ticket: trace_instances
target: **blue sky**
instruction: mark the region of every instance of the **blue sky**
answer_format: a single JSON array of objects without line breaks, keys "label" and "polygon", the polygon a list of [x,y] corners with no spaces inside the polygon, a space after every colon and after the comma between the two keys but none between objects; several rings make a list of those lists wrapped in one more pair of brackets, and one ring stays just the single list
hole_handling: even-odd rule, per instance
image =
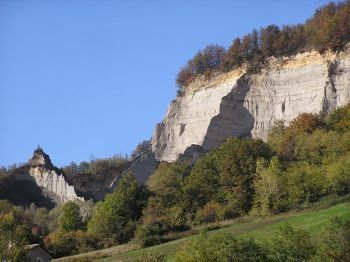
[{"label": "blue sky", "polygon": [[129,154],[138,142],[151,137],[156,123],[161,121],[169,103],[176,95],[175,77],[180,67],[200,49],[211,43],[217,43],[228,47],[235,37],[248,33],[253,29],[273,23],[278,25],[299,23],[311,16],[316,8],[328,2],[324,0],[263,1],[259,0],[230,1],[218,0],[169,1],[159,0],[142,1],[82,0],[0,0],[0,165],[8,165],[27,161],[39,143],[57,166],[90,159],[92,155],[98,158],[109,157],[120,153]]}]

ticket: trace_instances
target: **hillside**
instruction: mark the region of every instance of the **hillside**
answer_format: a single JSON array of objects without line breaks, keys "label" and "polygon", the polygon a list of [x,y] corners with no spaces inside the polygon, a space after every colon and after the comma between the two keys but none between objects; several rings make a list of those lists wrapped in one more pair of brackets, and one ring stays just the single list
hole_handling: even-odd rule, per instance
[{"label": "hillside", "polygon": [[210,45],[190,59],[177,77],[178,94],[171,103],[162,122],[156,125],[152,139],[141,142],[129,157],[121,155],[100,159],[92,157],[90,161],[74,162],[62,168],[56,167],[42,148],[38,147],[29,161],[23,165],[0,169],[0,260],[22,262],[28,255],[28,244],[39,244],[58,261],[165,261],[198,262],[249,261],[349,261],[350,229],[350,0],[336,3],[331,3],[316,10],[315,14],[302,25],[280,27],[269,25],[235,40],[227,50],[217,45]]},{"label": "hillside", "polygon": [[[230,233],[236,236],[243,235],[250,235],[260,239],[269,239],[280,226],[287,223],[294,227],[301,228],[311,233],[312,237],[317,239],[324,226],[328,224],[330,218],[337,216],[344,220],[350,219],[350,202],[347,202],[324,209],[308,210],[296,213],[292,213],[275,216],[269,218],[257,219],[250,221],[251,219],[242,222],[232,221],[222,222],[213,226],[222,228],[214,230],[209,232],[210,235],[228,233]],[[53,260],[56,261],[77,261],[133,261],[142,256],[146,251],[154,251],[166,254],[167,261],[174,261],[175,254],[190,240],[197,236],[195,232],[193,236],[184,237],[174,241],[148,248],[139,249],[134,245],[125,245],[97,251],[81,255]]]}]

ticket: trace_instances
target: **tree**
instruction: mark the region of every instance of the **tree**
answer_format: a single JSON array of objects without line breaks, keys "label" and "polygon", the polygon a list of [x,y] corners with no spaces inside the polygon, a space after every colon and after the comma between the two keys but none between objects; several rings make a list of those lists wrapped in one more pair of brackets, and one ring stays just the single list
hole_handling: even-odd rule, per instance
[{"label": "tree", "polygon": [[288,129],[292,131],[297,134],[304,132],[307,133],[311,133],[318,128],[322,128],[324,125],[323,120],[322,120],[320,115],[316,114],[308,113],[301,113],[295,118],[291,121],[288,127]]},{"label": "tree", "polygon": [[88,232],[95,234],[101,238],[106,240],[107,246],[116,243],[123,243],[129,240],[133,235],[135,228],[135,222],[140,218],[142,209],[145,203],[147,195],[144,188],[138,184],[132,173],[128,172],[119,182],[118,185],[113,193],[107,195],[103,201],[97,203],[92,217],[88,224]]},{"label": "tree", "polygon": [[132,152],[131,156],[134,160],[135,159],[138,157],[151,152],[152,147],[151,142],[150,140],[145,140],[140,143],[139,143],[133,152]]},{"label": "tree", "polygon": [[150,190],[155,193],[158,198],[163,202],[166,207],[170,207],[184,201],[183,196],[182,187],[184,179],[188,175],[190,171],[190,167],[187,163],[179,162],[169,164],[167,163],[161,163],[157,169],[150,177],[147,184],[148,184]]},{"label": "tree", "polygon": [[11,208],[11,210],[4,211],[0,209],[0,257],[2,261],[7,261],[20,262],[27,261],[27,254],[28,256],[27,248],[28,242],[27,237],[27,233],[24,227],[20,225],[18,220],[15,215],[15,211]]},{"label": "tree", "polygon": [[324,166],[320,166],[301,162],[295,164],[290,166],[286,171],[286,175],[287,183],[286,190],[288,195],[287,199],[289,203],[290,207],[296,207],[299,205],[307,204],[319,200],[323,196],[327,194],[329,186],[324,168]]},{"label": "tree", "polygon": [[187,202],[182,188],[184,179],[190,171],[190,166],[186,163],[178,161],[173,163],[161,163],[155,172],[150,177],[147,184],[153,196],[149,198],[146,206],[143,212],[143,222],[137,233],[137,239],[145,246],[147,246],[160,243],[160,236],[172,230],[178,230],[184,228],[186,220],[185,214]]},{"label": "tree", "polygon": [[223,58],[222,67],[223,71],[226,72],[234,69],[240,66],[242,66],[241,65],[243,61],[241,53],[241,39],[239,38],[235,38],[230,48],[228,49]]},{"label": "tree", "polygon": [[256,168],[256,162],[258,158],[264,158],[269,159],[271,156],[271,152],[267,144],[259,140],[255,140],[247,138],[228,138],[226,142],[197,161],[190,174],[185,180],[184,190],[191,204],[193,210],[200,208],[212,201],[220,203],[228,206],[233,210],[235,210],[242,214],[250,210],[254,193],[253,186],[253,181]]},{"label": "tree", "polygon": [[270,25],[265,28],[261,29],[260,33],[261,49],[264,56],[267,57],[276,55],[276,48],[280,47],[276,46],[277,40],[280,36],[280,30],[278,26],[274,25]]},{"label": "tree", "polygon": [[350,104],[345,105],[345,106],[338,108],[333,112],[326,117],[326,123],[328,128],[331,129],[341,132],[344,132],[350,130]]},{"label": "tree", "polygon": [[283,211],[284,199],[286,197],[284,193],[285,191],[285,184],[282,167],[278,157],[274,156],[271,160],[269,164],[263,159],[259,159],[257,163],[257,167],[256,176],[254,180],[254,188],[255,192],[254,199],[254,206],[260,214],[265,215],[278,212]]},{"label": "tree", "polygon": [[72,202],[68,202],[62,206],[62,213],[60,216],[59,221],[59,225],[60,229],[66,232],[75,231],[83,229],[83,219],[81,215],[79,207],[76,203]]}]

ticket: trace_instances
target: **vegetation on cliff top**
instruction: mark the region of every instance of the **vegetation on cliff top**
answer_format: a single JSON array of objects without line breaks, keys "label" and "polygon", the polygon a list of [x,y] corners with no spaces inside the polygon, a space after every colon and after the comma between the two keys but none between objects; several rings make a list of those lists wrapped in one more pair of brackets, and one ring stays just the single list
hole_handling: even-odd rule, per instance
[{"label": "vegetation on cliff top", "polygon": [[226,51],[224,47],[217,45],[209,45],[205,48],[197,53],[192,59],[190,59],[177,75],[176,82],[178,86],[178,94],[181,95],[183,88],[189,85],[197,76],[202,75],[209,77],[215,71],[222,72],[226,72],[237,68],[246,63],[248,73],[257,72],[262,64],[266,61],[266,58],[273,56],[277,57],[291,55],[313,49],[323,53],[326,50],[339,50],[350,41],[350,0],[346,0],[339,3],[332,2],[316,10],[313,16],[303,24],[291,26],[282,26],[272,25],[262,28],[258,31],[255,29],[250,33],[242,37],[234,39],[232,44]]}]

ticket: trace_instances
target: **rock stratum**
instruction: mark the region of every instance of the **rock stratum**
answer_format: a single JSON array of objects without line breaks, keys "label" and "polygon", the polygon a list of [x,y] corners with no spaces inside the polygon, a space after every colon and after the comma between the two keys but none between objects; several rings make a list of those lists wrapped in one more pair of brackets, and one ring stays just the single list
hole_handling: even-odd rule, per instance
[{"label": "rock stratum", "polygon": [[152,149],[158,161],[174,161],[190,147],[194,145],[199,145],[205,150],[213,149],[223,142],[230,136],[250,136],[256,138],[266,139],[270,129],[277,120],[284,120],[287,124],[301,113],[306,112],[312,113],[327,112],[350,102],[350,45],[341,52],[329,52],[322,54],[315,51],[302,53],[291,57],[275,58],[270,58],[259,73],[253,74],[246,74],[244,67],[227,73],[219,73],[207,79],[203,76],[199,77],[186,87],[182,95],[177,97],[170,105],[163,121],[156,126],[152,140]]}]

